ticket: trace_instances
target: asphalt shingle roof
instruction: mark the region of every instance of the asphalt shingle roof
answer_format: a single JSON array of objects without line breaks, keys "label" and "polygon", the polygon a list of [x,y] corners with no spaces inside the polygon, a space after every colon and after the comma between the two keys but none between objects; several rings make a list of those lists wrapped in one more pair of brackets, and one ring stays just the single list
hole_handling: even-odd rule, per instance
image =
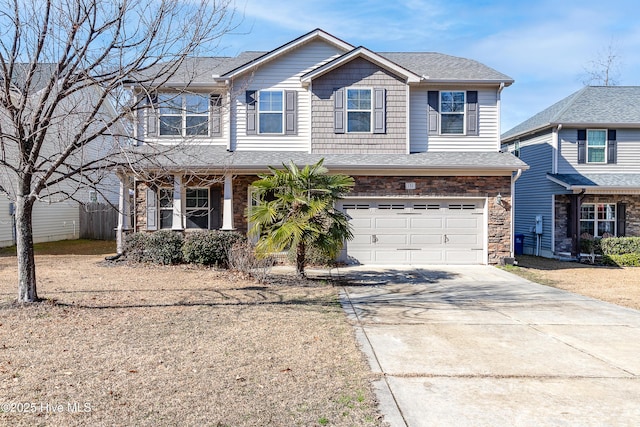
[{"label": "asphalt shingle roof", "polygon": [[524,134],[558,124],[587,125],[636,125],[640,126],[640,86],[587,86],[556,103],[502,134],[502,140],[512,139]]},{"label": "asphalt shingle roof", "polygon": [[640,174],[549,174],[549,176],[570,186],[583,187],[587,187],[591,186],[596,187],[612,187],[621,188],[623,187],[640,189]]},{"label": "asphalt shingle roof", "polygon": [[268,170],[268,166],[278,167],[291,161],[300,166],[315,163],[324,157],[324,165],[330,169],[344,170],[365,169],[422,169],[426,171],[432,169],[481,170],[495,170],[512,171],[529,168],[526,164],[510,153],[494,152],[434,152],[407,154],[315,154],[304,152],[280,151],[243,151],[227,152],[224,146],[189,144],[172,149],[166,146],[148,145],[133,148],[138,154],[152,153],[156,150],[167,150],[166,155],[153,157],[157,166],[165,168],[177,167],[196,170],[217,170],[221,169],[244,170]]}]

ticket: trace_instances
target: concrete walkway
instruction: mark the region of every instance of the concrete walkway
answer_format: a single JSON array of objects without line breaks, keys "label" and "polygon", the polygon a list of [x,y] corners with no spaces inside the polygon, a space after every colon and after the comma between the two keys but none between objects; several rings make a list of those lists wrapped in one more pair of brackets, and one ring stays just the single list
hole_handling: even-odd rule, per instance
[{"label": "concrete walkway", "polygon": [[391,426],[640,426],[640,312],[530,282],[493,267],[483,266],[439,266],[420,268],[375,268],[362,266],[340,269],[338,274],[349,281],[341,295],[341,301],[356,329],[358,338],[374,372],[381,373],[381,380],[376,381],[376,390],[385,419]]}]

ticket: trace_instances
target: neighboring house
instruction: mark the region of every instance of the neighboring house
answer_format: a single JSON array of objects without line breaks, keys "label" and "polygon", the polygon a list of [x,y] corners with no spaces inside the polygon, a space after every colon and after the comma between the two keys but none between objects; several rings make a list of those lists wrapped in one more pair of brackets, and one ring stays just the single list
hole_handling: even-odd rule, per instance
[{"label": "neighboring house", "polygon": [[[594,87],[588,86],[578,91],[525,121],[502,135],[503,150],[513,152],[531,167],[516,183],[515,232],[524,236],[524,253],[550,257],[571,255],[575,257],[579,253],[581,237],[624,236],[640,236],[640,87]],[[542,227],[536,233],[536,217],[542,217]]]},{"label": "neighboring house", "polygon": [[[96,202],[103,203],[108,202],[117,207],[118,201],[118,179],[112,171],[104,170],[101,183],[93,188],[85,183],[63,183],[44,190],[34,205],[33,218],[33,238],[35,243],[80,238],[80,203]],[[9,246],[16,244],[15,236],[14,205],[11,198],[14,191],[16,182],[9,169],[0,164],[0,186],[7,191],[0,193],[0,247]],[[64,144],[64,133],[73,131],[78,125],[73,114],[69,115],[51,124],[51,131],[40,154],[43,164],[47,162],[47,157],[57,152],[59,140]],[[105,135],[86,146],[82,153],[82,157],[86,162],[101,157],[106,150],[112,150],[115,144],[113,136]],[[40,64],[33,80],[32,90],[34,99],[44,89],[57,64]],[[98,87],[90,87],[78,92],[76,99],[69,99],[61,103],[60,110],[82,109],[83,105],[97,93]],[[10,138],[4,138],[3,155],[10,159],[10,154],[15,148]],[[103,113],[110,116],[116,114],[111,105],[105,105]],[[0,109],[0,125],[9,119],[5,111]],[[20,86],[20,72],[14,75],[15,85]],[[4,125],[1,132],[10,132],[13,127]]]},{"label": "neighboring house", "polygon": [[[152,107],[139,114],[136,129],[140,153],[181,145],[146,170],[147,177],[121,181],[123,195],[131,185],[135,189],[134,224],[128,225],[127,205],[122,206],[121,232],[134,231],[212,229],[247,231],[246,209],[252,203],[251,184],[259,174],[292,161],[299,165],[312,164],[323,158],[330,172],[349,174],[355,178],[355,189],[337,206],[351,215],[355,238],[346,244],[342,259],[367,264],[494,264],[512,255],[511,194],[514,177],[528,166],[511,154],[500,152],[500,93],[513,79],[475,61],[436,53],[408,52],[379,53],[355,46],[317,29],[269,52],[248,52],[233,58],[196,58],[185,62],[180,74],[159,88],[135,87],[135,94],[141,102],[148,101]],[[176,96],[172,89],[187,86],[190,92]]]}]

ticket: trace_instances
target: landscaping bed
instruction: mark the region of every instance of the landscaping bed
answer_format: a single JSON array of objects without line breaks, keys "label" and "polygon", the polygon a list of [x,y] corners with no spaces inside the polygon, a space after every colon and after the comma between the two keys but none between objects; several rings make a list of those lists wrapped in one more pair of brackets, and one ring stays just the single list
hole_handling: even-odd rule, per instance
[{"label": "landscaping bed", "polygon": [[518,266],[506,268],[507,270],[533,281],[616,304],[640,310],[640,268],[634,267],[617,267],[594,265],[563,261],[533,256],[522,255],[517,257]]},{"label": "landscaping bed", "polygon": [[37,255],[38,295],[49,300],[26,307],[16,306],[16,275],[15,256],[0,257],[0,400],[0,425],[115,425],[304,426],[325,425],[364,426],[381,424],[370,382],[374,378],[354,339],[354,333],[337,301],[338,289],[328,282],[280,277],[265,285],[222,270],[192,266],[135,266],[120,262],[106,262],[103,255],[42,255]]}]

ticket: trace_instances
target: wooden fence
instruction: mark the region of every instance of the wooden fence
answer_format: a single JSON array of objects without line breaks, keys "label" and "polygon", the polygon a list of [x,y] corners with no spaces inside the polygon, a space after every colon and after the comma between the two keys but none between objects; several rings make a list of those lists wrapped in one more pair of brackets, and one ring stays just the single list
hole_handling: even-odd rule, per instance
[{"label": "wooden fence", "polygon": [[117,210],[107,203],[87,203],[85,204],[80,204],[79,210],[80,217],[79,221],[80,225],[80,238],[100,240],[116,240],[116,230],[118,219],[118,214]]}]

